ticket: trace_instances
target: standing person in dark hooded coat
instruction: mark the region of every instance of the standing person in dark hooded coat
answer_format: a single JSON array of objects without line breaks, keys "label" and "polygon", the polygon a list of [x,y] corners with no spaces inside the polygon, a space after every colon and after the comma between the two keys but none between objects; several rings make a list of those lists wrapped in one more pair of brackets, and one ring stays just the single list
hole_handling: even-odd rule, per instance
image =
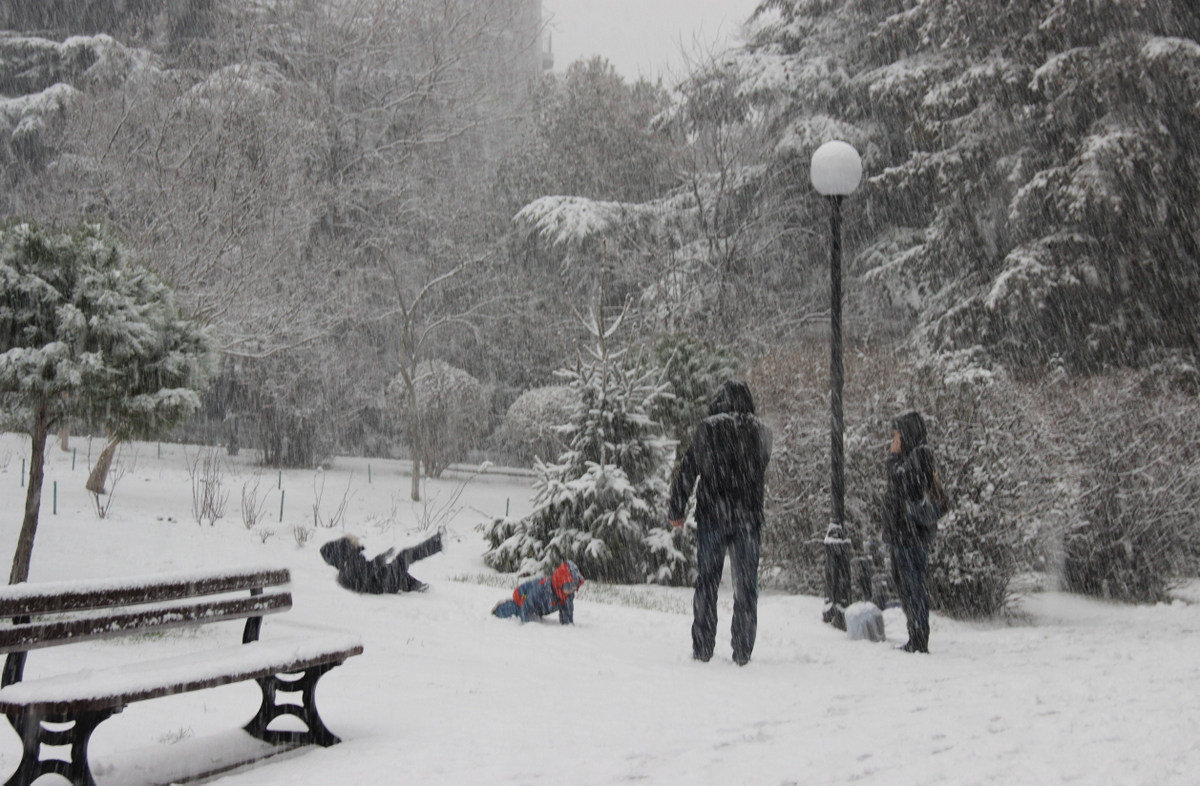
[{"label": "standing person in dark hooded coat", "polygon": [[757,418],[750,388],[742,381],[725,381],[708,408],[708,415],[697,428],[672,483],[668,515],[671,525],[682,528],[689,498],[695,486],[698,572],[695,586],[692,634],[694,660],[708,661],[713,654],[717,622],[717,594],[726,553],[730,552],[735,592],[732,640],[734,660],[741,666],[749,662],[756,638],[757,576],[764,511],[764,479],[771,452],[771,431]]},{"label": "standing person in dark hooded coat", "polygon": [[928,652],[930,600],[926,582],[928,554],[936,533],[936,520],[931,524],[914,521],[909,506],[917,503],[931,493],[945,510],[945,496],[937,480],[936,464],[932,450],[926,443],[926,424],[919,413],[910,410],[893,420],[893,438],[886,466],[888,483],[883,506],[883,539],[891,551],[893,580],[900,595],[907,622],[908,642],[901,648],[908,652]]},{"label": "standing person in dark hooded coat", "polygon": [[344,588],[360,593],[381,594],[427,590],[427,585],[413,577],[407,570],[413,562],[443,551],[443,538],[441,531],[416,546],[402,550],[393,558],[391,549],[369,560],[363,555],[364,547],[355,536],[349,535],[324,544],[319,551],[324,561],[338,570],[337,581]]}]

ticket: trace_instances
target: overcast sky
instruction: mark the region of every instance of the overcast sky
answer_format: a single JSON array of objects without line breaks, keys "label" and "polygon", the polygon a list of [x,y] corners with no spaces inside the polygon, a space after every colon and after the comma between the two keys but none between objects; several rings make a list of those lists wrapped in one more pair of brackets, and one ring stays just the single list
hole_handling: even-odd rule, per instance
[{"label": "overcast sky", "polygon": [[707,48],[715,43],[719,49],[726,48],[735,42],[741,24],[753,11],[760,0],[543,0],[544,13],[548,20],[556,71],[564,70],[572,61],[597,55],[606,57],[622,75],[630,79],[645,75],[653,81],[661,75],[667,84],[673,83],[683,70],[681,50],[694,51],[698,42]]}]

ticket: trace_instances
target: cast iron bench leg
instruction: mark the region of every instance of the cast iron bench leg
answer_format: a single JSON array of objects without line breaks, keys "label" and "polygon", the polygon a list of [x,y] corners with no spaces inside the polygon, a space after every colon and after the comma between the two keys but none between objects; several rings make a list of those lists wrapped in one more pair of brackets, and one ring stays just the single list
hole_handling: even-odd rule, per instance
[{"label": "cast iron bench leg", "polygon": [[[8,715],[9,721],[22,737],[23,753],[20,765],[4,786],[26,786],[44,774],[53,773],[65,777],[75,786],[96,786],[88,765],[87,752],[90,736],[98,725],[119,710],[108,709],[60,716],[40,716],[34,713],[13,712]],[[71,761],[54,758],[48,759],[40,758],[42,744],[54,746],[71,745]],[[46,728],[45,723],[71,724],[69,728],[61,729]]]},{"label": "cast iron bench leg", "polygon": [[[341,663],[337,662],[309,668],[299,679],[286,680],[276,675],[256,679],[262,691],[262,703],[257,714],[243,729],[251,735],[272,744],[286,743],[305,744],[312,743],[328,748],[341,740],[330,732],[319,717],[315,702],[315,688],[320,676]],[[276,718],[285,715],[291,715],[300,719],[307,727],[308,731],[303,732],[267,730],[267,726]],[[276,702],[276,693],[302,693],[302,704]]]}]

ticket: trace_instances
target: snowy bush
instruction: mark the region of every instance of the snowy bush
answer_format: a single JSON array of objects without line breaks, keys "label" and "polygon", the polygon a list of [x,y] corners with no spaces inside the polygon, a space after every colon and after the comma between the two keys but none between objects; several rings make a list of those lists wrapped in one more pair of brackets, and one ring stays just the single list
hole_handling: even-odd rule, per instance
[{"label": "snowy bush", "polygon": [[[1041,517],[1034,513],[1042,502],[1037,432],[1013,403],[1017,388],[1004,375],[976,365],[968,354],[924,362],[901,354],[875,350],[847,353],[845,397],[846,528],[857,553],[873,556],[880,541],[882,504],[886,485],[884,466],[890,443],[892,418],[906,409],[918,409],[927,417],[930,444],[938,460],[941,478],[954,504],[942,522],[930,558],[929,583],[934,609],[959,616],[982,616],[997,613],[1008,599],[1008,584],[1018,567],[1029,559],[1026,545],[1034,543]],[[757,368],[751,382],[761,390],[760,411],[769,419],[781,419],[768,479],[768,507],[763,550],[763,573],[783,586],[813,593],[823,592],[825,559],[822,540],[829,521],[829,458],[828,361],[824,345],[813,344],[794,354],[773,356]],[[877,562],[873,569],[883,571],[887,566]]]},{"label": "snowy bush", "polygon": [[69,108],[79,101],[79,91],[68,85],[59,83],[38,93],[12,98],[0,98],[0,140],[4,143],[5,149],[1,158],[6,160],[13,154],[26,164],[39,167],[47,161],[56,143],[56,137],[64,123]]},{"label": "snowy bush", "polygon": [[570,421],[578,402],[578,397],[569,386],[550,386],[527,391],[517,398],[509,408],[503,419],[498,436],[503,449],[521,461],[531,463],[538,459],[545,461],[555,461],[568,445],[560,432],[560,426]]},{"label": "snowy bush", "polygon": [[942,357],[918,371],[909,400],[930,417],[932,446],[938,460],[940,477],[952,501],[951,509],[939,524],[937,537],[930,555],[929,588],[933,608],[957,617],[991,616],[1002,610],[1009,600],[1009,585],[1037,536],[1038,506],[1044,499],[1030,494],[1044,477],[1040,434],[1021,405],[1021,393],[1004,372],[979,365],[969,352]]},{"label": "snowy bush", "polygon": [[429,477],[438,477],[450,464],[463,458],[469,450],[477,445],[487,431],[490,409],[488,393],[481,383],[465,371],[452,367],[440,359],[418,363],[410,391],[399,374],[389,386],[389,395],[397,408],[403,432],[414,454],[414,460],[421,460]]},{"label": "snowy bush", "polygon": [[136,68],[149,68],[150,55],[146,51],[127,48],[108,35],[73,36],[61,41],[6,32],[0,35],[0,91],[7,95],[26,95],[39,93],[54,85],[90,85],[102,82],[121,82]]},{"label": "snowy bush", "polygon": [[1200,527],[1195,516],[1195,503],[1200,497],[1200,446],[1195,438],[1200,429],[1200,409],[1195,398],[1166,391],[1150,396],[1137,380],[1119,379],[1096,379],[1070,389],[1078,405],[1063,417],[1073,434],[1073,458],[1082,473],[1079,518],[1064,533],[1063,579],[1067,590],[1130,602],[1156,602],[1183,576],[1195,576],[1200,563]]}]

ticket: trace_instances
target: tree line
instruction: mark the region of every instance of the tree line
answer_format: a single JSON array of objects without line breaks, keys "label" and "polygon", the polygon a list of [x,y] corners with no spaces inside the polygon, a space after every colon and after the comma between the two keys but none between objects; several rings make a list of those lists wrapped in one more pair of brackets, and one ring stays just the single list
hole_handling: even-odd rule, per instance
[{"label": "tree line", "polygon": [[[520,394],[549,385],[589,339],[583,304],[623,317],[625,340],[648,353],[687,339],[720,357],[738,355],[744,373],[770,391],[761,406],[782,429],[787,468],[772,484],[782,533],[767,561],[793,566],[812,550],[807,487],[820,482],[819,418],[806,397],[818,396],[823,372],[807,363],[828,314],[826,208],[808,186],[808,157],[826,139],[845,138],[862,152],[868,177],[847,205],[847,332],[861,368],[896,366],[860,391],[862,450],[884,405],[961,393],[935,430],[995,440],[1004,395],[1050,379],[1119,380],[1184,407],[1197,382],[1197,153],[1200,101],[1200,20],[1185,0],[972,2],[949,0],[764,0],[748,23],[744,45],[698,60],[678,87],[626,82],[604,61],[583,62],[541,78],[518,71],[517,12],[513,3],[417,0],[137,3],[14,2],[0,5],[11,32],[0,41],[11,68],[1,75],[0,152],[3,215],[46,223],[102,222],[142,265],[175,290],[183,314],[208,328],[218,356],[202,409],[214,441],[257,447],[273,463],[310,465],[338,451],[383,452],[400,440],[434,473],[446,459],[434,450],[429,421],[414,417],[423,386],[463,371],[483,387],[459,398],[487,414],[486,436]],[[1011,499],[964,475],[988,534],[1012,526]],[[1003,466],[1029,466],[1030,442],[989,446]],[[872,505],[866,491],[848,511],[865,549]],[[999,544],[1008,571],[1040,536],[1036,532]],[[1084,432],[1072,426],[1052,429],[1073,446]],[[693,415],[702,390],[677,403]],[[1009,475],[1012,489],[1030,489],[1029,477]],[[864,452],[861,487],[873,483]],[[1082,508],[1052,515],[1078,520]]]}]

